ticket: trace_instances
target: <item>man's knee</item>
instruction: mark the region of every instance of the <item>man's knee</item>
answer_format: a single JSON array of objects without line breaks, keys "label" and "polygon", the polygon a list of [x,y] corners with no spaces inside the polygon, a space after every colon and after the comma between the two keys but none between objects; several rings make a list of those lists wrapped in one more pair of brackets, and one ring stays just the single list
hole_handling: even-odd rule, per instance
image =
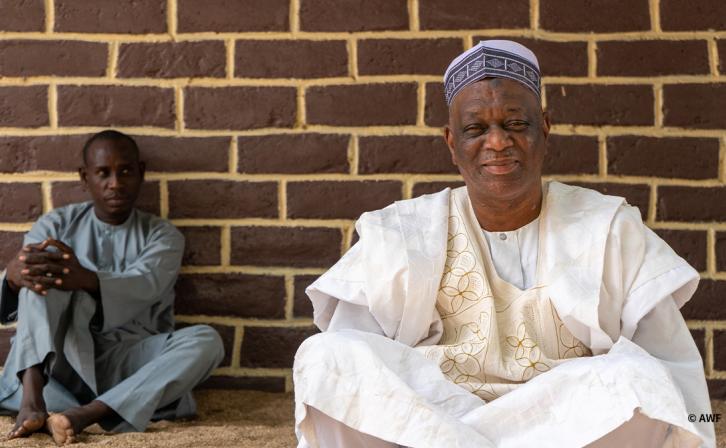
[{"label": "man's knee", "polygon": [[217,331],[208,325],[195,325],[183,328],[174,332],[174,338],[181,338],[192,346],[199,361],[215,366],[221,362],[225,354],[223,342]]}]

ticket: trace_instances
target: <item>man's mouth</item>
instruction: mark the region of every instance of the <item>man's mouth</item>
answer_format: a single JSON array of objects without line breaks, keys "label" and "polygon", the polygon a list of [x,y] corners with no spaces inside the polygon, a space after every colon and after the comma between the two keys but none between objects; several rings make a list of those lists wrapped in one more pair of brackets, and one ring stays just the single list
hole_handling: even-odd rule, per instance
[{"label": "man's mouth", "polygon": [[519,161],[512,159],[509,158],[505,159],[497,159],[486,161],[483,165],[484,170],[489,173],[495,175],[505,175],[511,173],[519,167]]},{"label": "man's mouth", "polygon": [[129,198],[125,196],[110,196],[112,197],[108,197],[104,200],[110,205],[115,206],[125,205],[129,202]]}]

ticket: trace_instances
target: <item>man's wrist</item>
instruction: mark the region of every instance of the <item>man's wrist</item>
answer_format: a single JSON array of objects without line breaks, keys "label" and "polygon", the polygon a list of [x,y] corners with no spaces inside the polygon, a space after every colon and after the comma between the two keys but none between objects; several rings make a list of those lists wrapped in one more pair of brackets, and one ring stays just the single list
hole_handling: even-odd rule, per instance
[{"label": "man's wrist", "polygon": [[100,290],[100,285],[98,275],[94,272],[86,269],[86,275],[83,275],[85,279],[83,289],[91,295],[97,297]]}]

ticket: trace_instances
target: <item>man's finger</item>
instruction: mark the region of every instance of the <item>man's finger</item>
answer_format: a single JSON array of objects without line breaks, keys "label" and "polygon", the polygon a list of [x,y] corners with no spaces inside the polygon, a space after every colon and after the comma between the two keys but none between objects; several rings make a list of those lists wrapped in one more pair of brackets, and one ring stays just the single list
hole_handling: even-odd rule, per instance
[{"label": "man's finger", "polygon": [[59,264],[51,263],[45,264],[37,264],[29,265],[21,271],[21,274],[27,276],[43,276],[48,274],[52,274],[52,276],[59,277],[63,275],[68,269]]},{"label": "man's finger", "polygon": [[68,259],[68,254],[53,252],[34,252],[32,253],[28,253],[20,256],[18,260],[25,262],[25,264],[46,264],[50,262],[59,262],[63,260]]},{"label": "man's finger", "polygon": [[28,280],[33,283],[33,290],[39,290],[48,289],[56,286],[55,278],[51,277],[41,276],[28,276]]},{"label": "man's finger", "polygon": [[49,246],[53,246],[57,248],[63,252],[67,254],[71,254],[75,252],[68,246],[64,243],[60,241],[51,238],[47,240],[43,243],[46,243],[48,247]]}]

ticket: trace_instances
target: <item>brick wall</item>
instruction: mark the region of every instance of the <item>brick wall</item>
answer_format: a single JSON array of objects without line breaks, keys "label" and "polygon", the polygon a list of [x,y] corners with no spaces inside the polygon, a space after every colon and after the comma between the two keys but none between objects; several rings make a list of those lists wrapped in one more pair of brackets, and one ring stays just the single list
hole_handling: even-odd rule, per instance
[{"label": "brick wall", "polygon": [[[544,78],[544,101],[555,123],[546,168],[548,177],[626,196],[653,228],[702,273],[703,281],[694,299],[683,311],[702,351],[713,395],[726,398],[726,3],[720,0],[594,0],[578,2],[562,0],[139,0],[0,0],[0,256],[4,261],[17,250],[21,236],[44,211],[85,197],[75,180],[79,148],[88,134],[112,126],[137,136],[150,170],[141,205],[170,219],[187,235],[187,250],[178,289],[177,310],[181,324],[212,323],[223,335],[229,355],[210,384],[276,390],[291,389],[290,367],[296,344],[314,332],[304,288],[350,246],[355,218],[364,211],[460,182],[440,135],[446,114],[440,77],[451,58],[482,38],[511,37],[531,47],[540,56]],[[0,349],[6,348],[11,329],[0,329]]]}]

